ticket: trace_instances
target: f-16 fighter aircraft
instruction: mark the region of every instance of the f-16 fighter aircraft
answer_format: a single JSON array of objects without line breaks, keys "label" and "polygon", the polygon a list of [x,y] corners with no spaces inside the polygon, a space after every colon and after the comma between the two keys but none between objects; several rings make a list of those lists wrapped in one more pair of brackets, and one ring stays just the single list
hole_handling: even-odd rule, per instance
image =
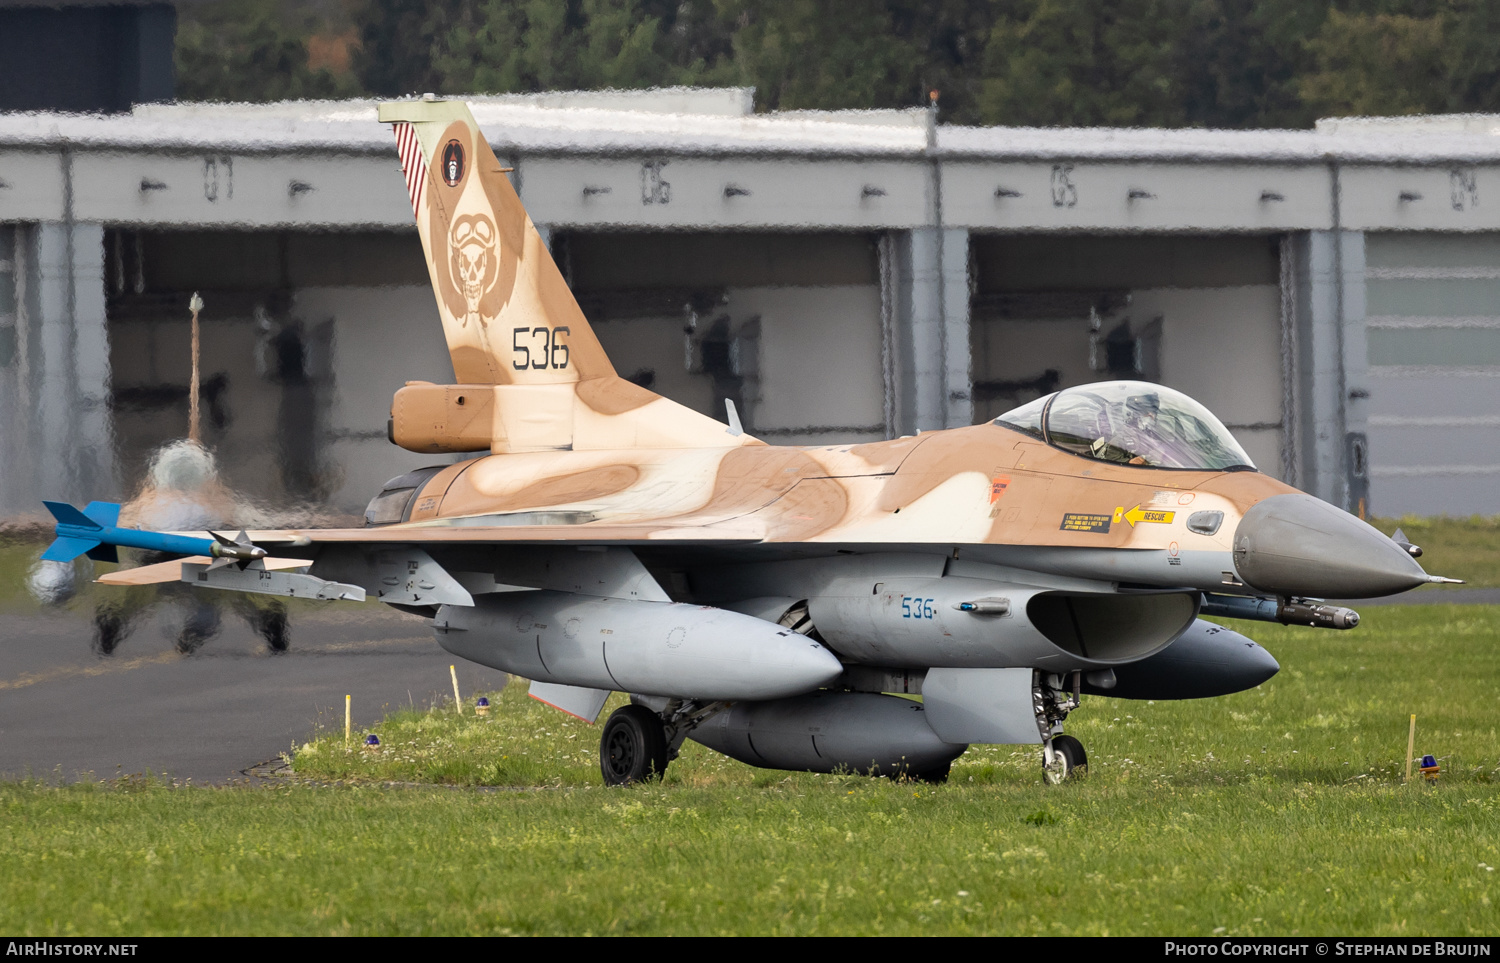
[{"label": "f-16 fighter aircraft", "polygon": [[592,723],[613,690],[632,696],[603,726],[600,759],[606,784],[660,778],[686,738],[755,766],[828,772],[841,769],[940,780],[970,743],[1040,744],[1045,779],[1058,782],[1086,765],[1085,749],[1062,729],[1083,692],[1149,700],[1209,697],[1255,687],[1279,670],[1272,656],[1244,635],[1199,619],[1206,614],[1350,629],[1358,614],[1315,600],[1390,595],[1433,581],[1402,546],[1347,513],[1261,474],[1219,420],[1185,395],[1151,383],[1117,381],[1058,391],[988,423],[875,443],[809,447],[773,447],[745,433],[731,407],[726,425],[618,377],[465,104],[451,100],[383,104],[379,120],[392,123],[455,372],[455,384],[409,383],[393,397],[391,440],[412,452],[483,454],[393,478],[373,497],[362,529],[253,532],[206,538],[118,529],[110,505],[58,506],[57,559],[129,545],[193,556],[105,577],[106,582],[182,581],[208,588],[332,599],[376,599],[429,620],[441,645],[455,655],[530,679],[533,697]]}]

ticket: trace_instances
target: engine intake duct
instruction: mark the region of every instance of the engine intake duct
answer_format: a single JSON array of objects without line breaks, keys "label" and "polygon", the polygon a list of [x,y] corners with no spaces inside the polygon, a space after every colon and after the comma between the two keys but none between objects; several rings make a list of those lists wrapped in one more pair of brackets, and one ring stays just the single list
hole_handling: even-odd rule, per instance
[{"label": "engine intake duct", "polygon": [[927,724],[923,704],[897,696],[857,692],[820,691],[806,695],[771,701],[738,703],[691,732],[689,738],[741,762],[763,768],[818,772],[850,771],[863,774],[927,776],[945,773],[952,760],[966,751],[968,745],[943,742]]},{"label": "engine intake duct", "polygon": [[1034,596],[1028,601],[1026,611],[1033,625],[1051,642],[1070,653],[1096,662],[1121,662],[1142,658],[1160,647],[1164,641],[1176,638],[1197,616],[1196,596],[1184,593],[1124,595],[1045,593]]}]

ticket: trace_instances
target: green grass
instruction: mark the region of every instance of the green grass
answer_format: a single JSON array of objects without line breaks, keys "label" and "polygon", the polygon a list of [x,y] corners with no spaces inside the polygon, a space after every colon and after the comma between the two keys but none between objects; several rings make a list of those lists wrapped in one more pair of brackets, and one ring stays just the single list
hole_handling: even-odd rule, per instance
[{"label": "green grass", "polygon": [[[1043,787],[1034,750],[977,746],[958,761],[947,786],[752,770],[688,745],[662,785],[603,789],[595,756],[599,731],[532,702],[513,685],[487,720],[446,707],[398,714],[376,728],[387,747],[378,755],[344,750],[342,732],[316,734],[294,763],[299,773],[345,784],[293,782],[273,788],[174,788],[137,779],[110,786],[0,785],[0,929],[32,935],[77,933],[954,934],[1276,935],[1295,934],[1489,935],[1500,927],[1500,721],[1500,606],[1430,606],[1372,609],[1353,633],[1236,624],[1267,644],[1285,668],[1260,689],[1217,700],[1146,703],[1088,697],[1068,726],[1088,746],[1093,770],[1082,782]],[[1418,751],[1439,755],[1445,769],[1437,784],[1401,784],[1409,713],[1419,714]],[[380,780],[507,784],[507,789],[393,788]]]},{"label": "green grass", "polygon": [[1422,547],[1424,553],[1420,562],[1427,571],[1433,574],[1465,580],[1469,587],[1500,587],[1500,516],[1459,518],[1406,516],[1398,519],[1375,518],[1370,523],[1389,536],[1399,527],[1411,542]]},{"label": "green grass", "polygon": [[[1067,726],[1088,748],[1094,777],[1178,784],[1242,782],[1262,777],[1327,784],[1401,777],[1409,714],[1419,715],[1419,751],[1440,756],[1452,779],[1500,780],[1500,606],[1402,606],[1367,609],[1359,629],[1343,632],[1244,622],[1226,623],[1263,643],[1284,665],[1278,676],[1255,690],[1219,699],[1145,703],[1088,696]],[[600,782],[597,757],[600,730],[527,698],[525,682],[517,680],[502,693],[488,696],[497,705],[490,717],[454,713],[452,703],[425,711],[398,711],[372,729],[355,731],[346,749],[341,729],[319,733],[296,753],[295,771],[322,780],[421,782],[460,785],[590,786]],[[953,783],[1006,784],[1036,777],[1036,749],[977,745],[954,764]],[[668,771],[667,785],[749,787],[777,779],[689,743]],[[363,750],[364,736],[373,730],[384,744],[377,754]],[[625,699],[616,694],[600,719]]]}]

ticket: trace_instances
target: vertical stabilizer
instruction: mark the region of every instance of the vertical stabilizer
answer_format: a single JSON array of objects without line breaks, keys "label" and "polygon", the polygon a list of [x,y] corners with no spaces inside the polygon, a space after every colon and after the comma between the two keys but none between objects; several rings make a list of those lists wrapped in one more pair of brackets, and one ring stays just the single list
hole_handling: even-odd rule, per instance
[{"label": "vertical stabilizer", "polygon": [[427,100],[381,104],[379,121],[394,124],[402,165],[458,383],[464,384],[558,385],[614,376],[612,367],[465,102]]},{"label": "vertical stabilizer", "polygon": [[732,447],[762,443],[748,435],[618,377],[465,102],[425,100],[380,105],[379,120],[394,125],[401,161],[456,376],[457,385],[409,384],[398,392],[392,407],[391,440],[410,450],[428,452],[490,450],[497,454],[554,450],[683,447]]}]

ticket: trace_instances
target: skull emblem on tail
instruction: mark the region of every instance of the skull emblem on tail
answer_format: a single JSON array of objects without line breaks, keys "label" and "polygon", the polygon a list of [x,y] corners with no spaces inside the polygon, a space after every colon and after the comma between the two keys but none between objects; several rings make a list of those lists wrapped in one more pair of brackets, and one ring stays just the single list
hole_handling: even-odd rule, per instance
[{"label": "skull emblem on tail", "polygon": [[495,226],[489,217],[483,214],[467,214],[454,219],[450,236],[450,268],[454,283],[462,291],[468,310],[460,322],[466,326],[471,316],[480,324],[487,323],[480,311],[480,301],[496,283],[498,269]]}]

